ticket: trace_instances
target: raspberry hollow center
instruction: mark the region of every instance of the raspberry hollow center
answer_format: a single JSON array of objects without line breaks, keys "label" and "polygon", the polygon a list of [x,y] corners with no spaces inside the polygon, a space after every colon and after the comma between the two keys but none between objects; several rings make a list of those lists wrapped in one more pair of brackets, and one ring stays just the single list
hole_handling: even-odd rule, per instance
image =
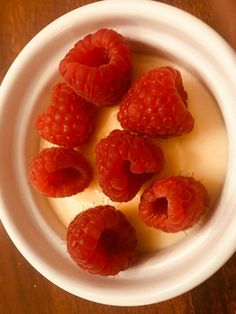
[{"label": "raspberry hollow center", "polygon": [[64,184],[71,183],[71,182],[76,180],[80,177],[81,173],[76,169],[72,167],[68,167],[68,168],[59,169],[56,171],[50,174],[49,178],[48,180],[50,184],[57,185],[59,186]]},{"label": "raspberry hollow center", "polygon": [[99,67],[103,65],[108,64],[110,59],[109,58],[108,54],[107,54],[105,49],[98,47],[96,47],[91,50],[87,52],[86,57],[81,63],[86,65],[90,67]]},{"label": "raspberry hollow center", "polygon": [[99,241],[104,249],[108,254],[112,254],[118,251],[118,236],[117,232],[111,229],[104,229],[102,233]]},{"label": "raspberry hollow center", "polygon": [[123,163],[123,169],[122,167],[123,172],[127,175],[127,187],[130,192],[136,194],[137,192],[137,191],[143,183],[148,177],[148,174],[144,173],[138,174],[132,172],[131,167],[131,163],[129,160],[125,160]]},{"label": "raspberry hollow center", "polygon": [[156,213],[158,213],[158,216],[166,216],[167,218],[168,214],[168,201],[166,197],[160,197],[155,200],[154,205],[153,207]]}]

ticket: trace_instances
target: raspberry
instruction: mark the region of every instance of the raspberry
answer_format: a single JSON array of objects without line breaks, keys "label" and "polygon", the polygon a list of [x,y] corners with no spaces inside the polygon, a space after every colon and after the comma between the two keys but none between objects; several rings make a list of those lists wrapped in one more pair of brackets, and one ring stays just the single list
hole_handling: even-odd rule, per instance
[{"label": "raspberry", "polygon": [[129,131],[113,130],[109,135],[98,143],[96,147],[96,159],[97,175],[99,183],[103,191],[111,200],[119,202],[126,202],[132,199],[137,194],[143,183],[155,173],[161,171],[164,165],[164,159],[162,150],[157,146],[148,141],[148,140],[138,136],[130,134]]},{"label": "raspberry", "polygon": [[205,211],[209,204],[209,196],[207,191],[202,184],[191,177],[176,176],[172,176],[157,181],[155,182],[143,192],[139,207],[139,215],[146,225],[159,229],[166,232],[175,232],[182,231],[189,228],[198,221],[200,217]]},{"label": "raspberry", "polygon": [[29,171],[29,179],[34,188],[39,192],[49,197],[65,197],[73,195],[83,191],[89,184],[92,179],[92,169],[84,157],[78,152],[70,148],[56,147],[43,149],[40,153],[38,153],[31,163]]},{"label": "raspberry", "polygon": [[66,55],[60,63],[59,69],[66,83],[69,85],[80,95],[98,106],[109,106],[114,104],[121,100],[128,87],[131,78],[132,68],[131,51],[125,39],[119,34],[113,30],[109,29],[101,29],[94,33],[87,35],[83,39],[78,41],[75,45]]},{"label": "raspberry", "polygon": [[64,83],[59,83],[54,86],[52,94],[52,103],[43,114],[38,117],[36,123],[36,129],[42,137],[52,143],[60,146],[75,147],[84,143],[88,140],[94,129],[95,108],[94,105],[88,102],[79,96],[68,86]]},{"label": "raspberry", "polygon": [[77,215],[69,225],[67,232],[67,250],[72,259],[83,269],[91,273],[106,276],[111,275],[115,275],[121,271],[129,268],[134,261],[135,257],[137,241],[135,230],[121,211],[117,210],[112,206],[107,205],[105,206],[97,206],[86,210]]},{"label": "raspberry", "polygon": [[180,73],[175,69],[171,67],[160,67],[148,72],[144,74],[134,83],[125,96],[121,104],[118,114],[118,119],[123,128],[127,129],[135,133],[145,135],[149,137],[161,137],[165,138],[175,136],[179,136],[189,132],[192,130],[194,122],[192,115],[187,109],[187,94],[184,89]]}]

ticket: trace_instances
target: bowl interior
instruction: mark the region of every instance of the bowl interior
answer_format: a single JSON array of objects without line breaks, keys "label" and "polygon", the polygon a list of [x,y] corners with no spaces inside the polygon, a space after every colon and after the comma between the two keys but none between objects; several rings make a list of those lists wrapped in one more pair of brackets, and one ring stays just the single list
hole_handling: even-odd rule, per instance
[{"label": "bowl interior", "polygon": [[[1,217],[6,229],[17,247],[32,265],[47,278],[62,288],[74,294],[93,301],[116,305],[140,305],[164,300],[184,292],[203,281],[221,266],[230,256],[235,248],[235,233],[234,228],[236,217],[233,196],[235,184],[232,174],[235,169],[235,143],[233,128],[236,117],[235,101],[236,97],[235,81],[226,67],[236,69],[235,60],[231,50],[220,37],[202,23],[184,12],[160,3],[148,1],[128,1],[125,7],[118,1],[104,1],[80,8],[69,13],[54,22],[36,36],[23,50],[10,69],[1,87],[1,95],[3,103],[1,110],[1,186],[2,194]],[[50,208],[47,200],[34,193],[29,184],[27,176],[29,163],[39,146],[39,136],[33,131],[35,118],[42,110],[42,106],[47,103],[52,85],[59,80],[58,65],[60,60],[79,38],[102,27],[114,28],[128,39],[136,50],[164,56],[184,66],[204,81],[218,102],[227,128],[229,145],[228,156],[228,167],[224,186],[215,206],[214,214],[209,216],[200,229],[175,245],[160,251],[142,256],[132,268],[114,277],[101,278],[80,271],[67,255],[65,242],[66,230]],[[221,57],[212,51],[209,46],[218,48],[221,52]],[[222,65],[222,56],[228,63]],[[218,253],[223,248],[223,252],[220,257]]]}]

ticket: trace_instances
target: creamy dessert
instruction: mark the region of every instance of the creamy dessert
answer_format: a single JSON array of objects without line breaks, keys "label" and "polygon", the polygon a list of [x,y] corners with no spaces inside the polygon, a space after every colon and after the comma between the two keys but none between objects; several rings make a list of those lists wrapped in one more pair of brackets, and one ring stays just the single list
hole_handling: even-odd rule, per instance
[{"label": "creamy dessert", "polygon": [[[167,139],[157,139],[153,140],[156,144],[162,148],[165,156],[165,164],[164,169],[145,184],[133,200],[125,203],[116,203],[111,201],[107,196],[103,194],[96,178],[95,157],[95,146],[100,139],[107,135],[114,129],[120,129],[121,127],[116,117],[118,112],[118,106],[100,108],[99,114],[97,118],[95,131],[91,139],[84,145],[78,148],[84,155],[90,163],[94,170],[93,180],[85,191],[71,197],[61,198],[48,198],[51,207],[61,222],[67,227],[73,218],[80,212],[91,207],[98,205],[113,205],[118,209],[124,212],[129,220],[136,229],[138,241],[138,251],[142,253],[157,250],[171,245],[184,238],[199,228],[203,222],[204,218],[192,228],[184,232],[179,232],[175,234],[170,234],[148,227],[142,222],[138,216],[138,206],[140,196],[143,190],[150,182],[156,178],[160,178],[171,175],[176,175],[181,174],[185,176],[192,176],[204,184],[209,193],[211,201],[209,211],[214,210],[213,208],[222,188],[227,164],[227,136],[224,122],[217,104],[215,100],[206,87],[201,81],[187,70],[168,60],[149,55],[134,54],[134,79],[143,73],[156,67],[169,65],[174,67],[181,72],[184,87],[188,94],[188,109],[193,115],[195,122],[194,128],[189,134],[178,137]],[[41,148],[49,147],[53,145],[44,140],[41,140]]]}]

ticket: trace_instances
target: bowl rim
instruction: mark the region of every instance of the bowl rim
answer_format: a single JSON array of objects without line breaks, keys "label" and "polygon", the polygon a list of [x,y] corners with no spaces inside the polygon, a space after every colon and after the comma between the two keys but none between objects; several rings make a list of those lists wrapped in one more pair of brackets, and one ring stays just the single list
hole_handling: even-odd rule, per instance
[{"label": "bowl rim", "polygon": [[[63,31],[68,25],[69,21],[74,22],[78,14],[82,14],[84,19],[95,13],[107,16],[108,12],[112,12],[116,16],[123,13],[129,14],[131,16],[149,14],[150,18],[164,18],[168,16],[170,19],[169,23],[173,25],[176,23],[194,38],[201,34],[205,34],[201,39],[202,45],[210,47],[207,52],[211,54],[211,49],[214,47],[221,51],[221,55],[217,58],[223,57],[225,62],[222,66],[222,73],[226,73],[231,83],[231,87],[236,87],[233,74],[236,69],[236,59],[232,48],[211,28],[195,17],[181,10],[165,4],[149,0],[126,0],[125,8],[121,1],[116,0],[108,1],[104,1],[92,3],[74,10],[60,17],[40,31],[26,46],[17,57],[11,66],[4,79],[0,87],[0,93],[2,100],[2,104],[0,107],[0,117],[2,122],[3,114],[4,101],[9,95],[15,73],[19,72],[27,57],[41,45],[50,40],[50,38],[55,31],[59,26]],[[101,295],[97,296],[94,292],[86,291],[80,294],[69,286],[69,283],[65,288],[55,273],[51,274],[51,270],[47,268],[39,257],[32,249],[21,237],[16,228],[12,225],[11,218],[8,214],[7,203],[6,205],[1,197],[0,210],[0,217],[3,224],[10,237],[18,249],[33,266],[42,274],[52,282],[71,293],[96,302],[114,305],[139,305],[148,304],[165,300],[183,293],[193,288],[202,282],[222,266],[234,252],[236,247],[236,230],[230,228],[224,232],[224,239],[228,240],[222,249],[223,255],[219,254],[207,262],[205,268],[200,270],[181,283],[175,285],[171,288],[167,288],[164,293],[154,293],[150,295],[140,294],[138,299],[134,296],[108,300],[106,295]],[[236,150],[235,138],[231,135],[232,131],[229,135],[229,169],[236,170],[236,164],[233,158],[233,154]],[[236,116],[236,111],[234,115],[226,115],[228,131],[233,130],[232,118]],[[3,182],[1,182],[1,195],[3,192]],[[231,73],[227,73],[229,68],[232,69]],[[236,222],[236,216],[231,220]]]}]

